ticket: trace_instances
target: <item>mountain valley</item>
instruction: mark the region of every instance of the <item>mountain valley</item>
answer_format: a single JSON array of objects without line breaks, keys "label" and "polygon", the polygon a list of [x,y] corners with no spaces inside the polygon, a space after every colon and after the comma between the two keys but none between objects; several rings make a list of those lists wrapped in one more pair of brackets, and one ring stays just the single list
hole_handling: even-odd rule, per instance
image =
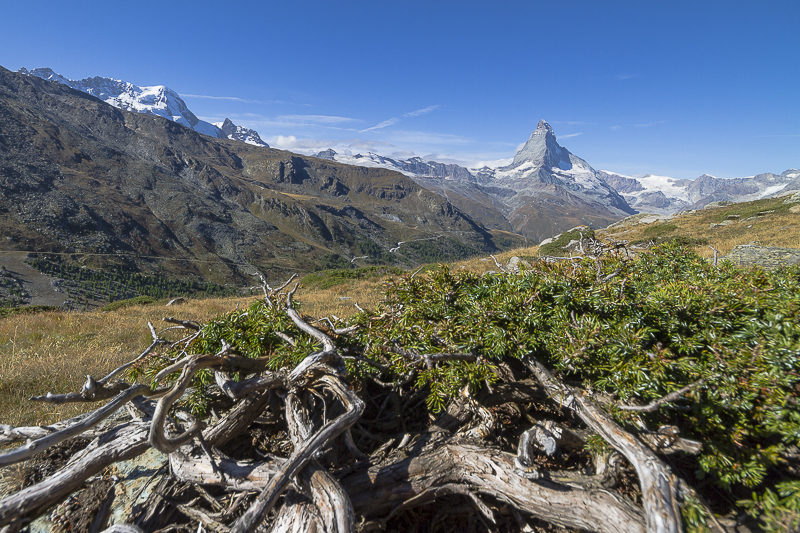
[{"label": "mountain valley", "polygon": [[0,222],[5,250],[74,254],[87,264],[196,276],[218,282],[252,283],[250,276],[256,269],[275,275],[351,264],[351,260],[407,265],[495,251],[524,241],[511,233],[487,229],[441,196],[390,170],[355,167],[232,140],[206,136],[164,117],[122,110],[68,86],[0,69],[0,74]]},{"label": "mountain valley", "polygon": [[256,269],[279,273],[368,264],[415,264],[501,250],[525,242],[537,242],[579,225],[599,229],[639,211],[667,215],[721,201],[749,201],[800,188],[800,171],[790,169],[779,175],[768,173],[746,178],[723,179],[705,175],[691,181],[651,175],[631,176],[596,169],[558,144],[553,128],[543,119],[508,166],[469,168],[420,158],[398,159],[374,154],[340,154],[330,148],[309,157],[273,149],[254,130],[236,125],[229,119],[214,124],[198,119],[176,92],[164,86],[140,87],[124,81],[98,77],[74,81],[45,68],[0,73],[1,167],[0,219],[5,249],[78,254],[91,265],[115,265],[169,274],[187,273],[218,282],[243,282]]}]

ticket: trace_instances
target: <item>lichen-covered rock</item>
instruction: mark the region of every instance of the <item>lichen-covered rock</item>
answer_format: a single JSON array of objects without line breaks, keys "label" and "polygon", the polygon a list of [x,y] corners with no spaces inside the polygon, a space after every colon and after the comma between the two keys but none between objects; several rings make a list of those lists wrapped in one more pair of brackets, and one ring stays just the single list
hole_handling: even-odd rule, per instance
[{"label": "lichen-covered rock", "polygon": [[785,204],[800,203],[800,191],[798,191],[786,199],[784,201]]},{"label": "lichen-covered rock", "polygon": [[521,268],[528,269],[532,268],[529,262],[516,256],[510,257],[510,259],[506,267],[507,270],[514,273],[520,273]]},{"label": "lichen-covered rock", "polygon": [[725,258],[740,266],[760,266],[766,268],[775,268],[781,266],[800,264],[800,249],[776,247],[771,247],[751,245],[739,245],[734,247],[732,251]]}]

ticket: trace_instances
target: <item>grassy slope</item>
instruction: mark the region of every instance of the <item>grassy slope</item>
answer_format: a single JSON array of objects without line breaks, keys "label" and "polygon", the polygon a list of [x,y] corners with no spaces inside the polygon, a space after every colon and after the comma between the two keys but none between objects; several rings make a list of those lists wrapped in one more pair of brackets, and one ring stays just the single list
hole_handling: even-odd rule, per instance
[{"label": "grassy slope", "polygon": [[[167,308],[160,304],[128,307],[105,313],[99,311],[84,313],[49,312],[0,318],[0,423],[16,425],[49,423],[75,415],[92,407],[81,405],[53,406],[28,402],[28,396],[79,390],[87,373],[98,377],[135,356],[151,342],[147,321],[153,322],[157,329],[163,328],[162,317],[172,315],[201,322],[239,306],[246,306],[254,297],[236,297],[221,299],[193,300],[184,306]],[[597,232],[601,236],[634,241],[656,236],[669,237],[681,235],[696,239],[705,239],[724,254],[736,245],[759,241],[762,245],[800,247],[800,213],[790,211],[791,206],[783,203],[783,199],[771,199],[700,211],[649,224],[622,225]],[[297,296],[304,314],[313,317],[335,316],[345,318],[355,313],[355,302],[364,308],[376,308],[381,299],[387,272],[377,269],[371,272],[362,272],[316,274],[307,279]],[[482,257],[456,263],[451,267],[480,273],[498,268],[490,257]],[[502,264],[515,255],[528,258],[537,256],[537,246],[497,254],[497,258]],[[730,215],[740,215],[739,220],[726,226],[710,227],[726,219]],[[696,252],[708,257],[714,255],[707,245],[697,245]],[[749,220],[761,211],[775,211]]]},{"label": "grassy slope", "polygon": [[[713,246],[723,255],[729,253],[735,245],[757,242],[764,246],[776,246],[794,248],[800,248],[800,204],[784,204],[785,198],[775,198],[735,204],[727,206],[701,210],[677,216],[670,219],[646,224],[616,224],[597,232],[598,236],[633,242],[659,237],[664,238],[682,236],[708,242],[693,247],[697,253],[705,257],[713,257],[713,252],[708,246]],[[726,221],[730,221],[727,225],[713,226]]]}]

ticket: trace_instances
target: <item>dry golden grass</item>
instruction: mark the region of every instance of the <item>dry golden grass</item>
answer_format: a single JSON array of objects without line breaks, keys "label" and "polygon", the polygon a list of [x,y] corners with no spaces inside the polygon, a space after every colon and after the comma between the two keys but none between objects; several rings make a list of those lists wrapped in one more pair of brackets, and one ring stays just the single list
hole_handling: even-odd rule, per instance
[{"label": "dry golden grass", "polygon": [[[734,246],[756,242],[763,246],[773,246],[795,248],[800,248],[800,212],[783,203],[785,198],[778,198],[738,204],[702,210],[677,216],[665,221],[601,230],[597,232],[598,236],[627,240],[631,242],[648,238],[648,233],[657,235],[659,226],[666,226],[668,231],[664,232],[664,237],[682,236],[694,239],[705,239],[708,243],[691,247],[700,255],[707,258],[713,257],[713,252],[708,246],[713,246],[723,255],[729,253]],[[711,227],[724,221],[730,216],[739,215],[739,219],[731,219],[728,225]],[[755,214],[774,211],[760,216]],[[670,231],[667,226],[676,226]]]},{"label": "dry golden grass", "polygon": [[[96,408],[95,404],[77,404],[55,405],[28,401],[29,397],[52,393],[57,394],[80,390],[87,374],[98,378],[141,353],[152,341],[147,324],[151,321],[158,331],[169,326],[160,320],[168,315],[204,323],[216,316],[250,304],[257,297],[235,297],[223,299],[189,300],[187,304],[170,308],[160,305],[132,306],[108,312],[51,312],[21,315],[0,319],[0,423],[16,426],[53,423]],[[382,295],[382,278],[361,280],[323,290],[305,291],[301,288],[295,296],[303,313],[311,317],[335,316],[345,318],[357,313],[356,302],[365,309],[376,308]]]},{"label": "dry golden grass", "polygon": [[325,289],[304,290],[301,286],[297,293],[296,298],[299,302],[302,313],[315,319],[335,316],[339,318],[345,318],[355,315],[358,311],[355,305],[356,303],[364,309],[376,309],[383,297],[383,287],[386,280],[390,276],[380,276],[370,279],[349,281],[340,285]]},{"label": "dry golden grass", "polygon": [[158,330],[164,328],[161,317],[173,315],[186,319],[205,321],[234,307],[237,299],[194,300],[180,307],[146,306],[129,307],[106,313],[100,312],[77,313],[51,312],[16,316],[0,319],[0,423],[22,425],[49,423],[74,416],[97,406],[77,404],[53,405],[28,401],[28,397],[48,392],[63,393],[80,390],[87,374],[99,377],[137,355],[152,342],[146,322],[151,321]]},{"label": "dry golden grass", "polygon": [[[450,267],[452,271],[463,270],[480,274],[490,271],[500,271],[491,256],[486,257],[478,257],[455,263]],[[515,256],[525,259],[533,258],[538,256],[538,244],[530,247],[520,248],[493,255],[497,262],[504,266],[507,265],[510,259]]]}]

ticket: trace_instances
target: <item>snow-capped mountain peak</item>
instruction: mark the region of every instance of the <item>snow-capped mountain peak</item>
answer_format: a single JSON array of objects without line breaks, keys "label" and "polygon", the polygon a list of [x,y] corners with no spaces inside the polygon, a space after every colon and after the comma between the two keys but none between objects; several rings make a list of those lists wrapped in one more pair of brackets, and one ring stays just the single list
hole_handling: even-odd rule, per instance
[{"label": "snow-capped mountain peak", "polygon": [[48,68],[37,68],[29,71],[23,67],[17,72],[24,74],[63,84],[96,97],[115,107],[134,112],[160,116],[181,124],[203,134],[219,138],[226,138],[225,134],[217,127],[196,117],[189,109],[178,93],[163,85],[141,87],[125,81],[100,76],[78,80],[72,80],[61,75]]},{"label": "snow-capped mountain peak", "polygon": [[531,163],[537,168],[542,166],[567,170],[571,169],[570,153],[558,144],[554,133],[551,127],[545,120],[541,120],[522,149],[517,152],[512,163],[503,170],[511,170],[519,167],[527,163]]},{"label": "snow-capped mountain peak", "polygon": [[228,117],[222,122],[212,123],[217,127],[230,139],[240,141],[249,144],[262,147],[269,148],[269,145],[261,139],[258,133],[254,130],[240,126],[235,125]]}]

